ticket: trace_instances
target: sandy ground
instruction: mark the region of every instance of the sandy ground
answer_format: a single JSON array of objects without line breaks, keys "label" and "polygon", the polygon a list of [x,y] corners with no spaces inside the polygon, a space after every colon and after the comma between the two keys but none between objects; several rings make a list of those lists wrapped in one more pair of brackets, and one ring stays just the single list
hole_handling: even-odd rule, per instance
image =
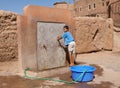
[{"label": "sandy ground", "polygon": [[[27,79],[18,75],[19,74],[18,65],[18,61],[10,62],[0,62],[0,88],[120,88],[120,56],[120,52],[97,52],[99,53],[82,54],[77,55],[76,62],[81,65],[91,65],[95,67],[96,67],[95,76],[94,80],[90,82],[84,83],[78,83],[70,85],[58,82],[56,82],[45,80],[39,80]],[[54,77],[49,77],[52,78],[59,79],[63,80],[72,81],[71,74],[71,72],[66,72],[68,73],[57,75],[52,76]]]},{"label": "sandy ground", "polygon": [[96,84],[100,84],[104,82],[109,82],[111,85],[112,83],[111,87],[108,88],[120,88],[120,74],[119,76],[120,72],[120,52],[103,52],[105,51],[97,53],[86,54],[82,54],[77,56],[76,62],[79,63],[83,64],[92,65],[96,67],[97,69],[95,74],[95,78],[93,82],[90,84],[98,83]]}]

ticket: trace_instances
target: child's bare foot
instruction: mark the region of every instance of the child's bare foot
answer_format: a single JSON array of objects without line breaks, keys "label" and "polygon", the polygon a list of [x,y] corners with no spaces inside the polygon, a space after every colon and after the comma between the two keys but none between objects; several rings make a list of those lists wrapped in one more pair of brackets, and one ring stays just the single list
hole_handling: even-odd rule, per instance
[{"label": "child's bare foot", "polygon": [[71,63],[70,66],[74,66],[74,63]]}]

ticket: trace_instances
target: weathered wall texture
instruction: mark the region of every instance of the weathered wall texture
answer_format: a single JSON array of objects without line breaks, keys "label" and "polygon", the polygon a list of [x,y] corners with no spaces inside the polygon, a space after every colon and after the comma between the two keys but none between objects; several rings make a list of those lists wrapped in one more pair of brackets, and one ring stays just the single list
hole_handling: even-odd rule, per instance
[{"label": "weathered wall texture", "polygon": [[119,52],[120,50],[120,28],[116,27],[114,27],[114,38],[113,51],[115,52]]},{"label": "weathered wall texture", "polygon": [[16,14],[11,12],[0,11],[0,61],[7,61],[16,60],[17,58],[18,51],[17,46],[17,35],[16,33],[17,29],[16,18]]},{"label": "weathered wall texture", "polygon": [[113,20],[114,21],[114,25],[117,27],[120,27],[120,0],[113,0],[110,5],[110,16]]},{"label": "weathered wall texture", "polygon": [[107,10],[109,2],[108,0],[75,0],[74,6],[75,10],[75,15],[78,16],[92,16],[93,17],[98,16],[102,17],[107,18],[107,13],[108,15]]},{"label": "weathered wall texture", "polygon": [[67,2],[57,2],[53,4],[54,6],[54,8],[58,8],[65,9],[69,9]]},{"label": "weathered wall texture", "polygon": [[95,18],[83,17],[79,17],[77,18],[76,19],[76,52],[79,53],[83,53],[96,51],[107,50],[112,50],[113,44],[113,23],[111,19],[106,20],[101,18]]}]

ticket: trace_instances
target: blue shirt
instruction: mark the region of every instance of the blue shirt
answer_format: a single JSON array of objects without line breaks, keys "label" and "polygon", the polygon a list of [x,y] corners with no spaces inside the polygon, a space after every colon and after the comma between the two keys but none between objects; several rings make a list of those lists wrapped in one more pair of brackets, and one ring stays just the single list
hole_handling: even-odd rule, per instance
[{"label": "blue shirt", "polygon": [[63,40],[64,38],[64,43],[66,46],[69,45],[70,42],[74,41],[74,39],[71,33],[69,32],[65,32],[62,36]]}]

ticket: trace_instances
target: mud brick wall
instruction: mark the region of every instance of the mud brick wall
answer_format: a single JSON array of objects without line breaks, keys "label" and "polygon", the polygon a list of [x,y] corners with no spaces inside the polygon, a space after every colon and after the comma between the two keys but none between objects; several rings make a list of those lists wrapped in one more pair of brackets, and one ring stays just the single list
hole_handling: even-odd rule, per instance
[{"label": "mud brick wall", "polygon": [[75,14],[77,17],[80,16],[93,16],[91,17],[99,16],[105,18],[107,18],[107,5],[106,4],[108,0],[75,0],[75,5],[74,3],[75,10]]},{"label": "mud brick wall", "polygon": [[99,51],[106,50],[112,50],[113,48],[113,23],[112,19],[106,19],[108,20],[99,17],[93,18],[95,17],[89,18],[91,17],[77,17],[76,20],[76,34],[75,32],[76,40],[76,52],[79,53],[86,53]]},{"label": "mud brick wall", "polygon": [[[48,25],[45,27],[40,26],[44,28],[39,29],[38,22],[51,23],[59,23],[66,24],[70,26],[70,31],[74,31],[72,30],[75,29],[74,25],[74,21],[72,17],[71,11],[70,11],[66,9],[53,8],[41,6],[40,6],[29,5],[24,8],[23,16],[19,15],[17,16],[17,20],[18,36],[18,50],[19,54],[18,57],[22,68],[19,69],[25,69],[27,67],[31,68],[35,71],[43,70],[40,68],[43,67],[45,69],[51,69],[47,67],[49,66],[50,67],[48,64],[52,65],[53,65],[55,69],[55,67],[61,67],[65,66],[60,63],[63,63],[63,62],[57,60],[60,60],[59,57],[61,55],[63,55],[63,59],[62,60],[63,61],[67,60],[64,57],[65,57],[62,52],[60,51],[58,55],[52,52],[51,53],[52,57],[59,56],[53,60],[54,59],[50,57],[52,62],[52,60],[56,63],[54,64],[50,64],[49,58],[48,60],[43,59],[48,55],[45,50],[45,54],[43,49],[40,47],[38,46],[42,46],[39,43],[40,39],[41,41],[39,34],[38,35],[39,31],[37,31],[45,28],[48,30],[50,29],[50,31],[52,27],[52,29],[56,28]],[[55,35],[53,33],[53,35],[55,39],[54,41],[56,42],[54,46],[54,47],[58,47],[58,40],[57,42],[55,36],[57,37],[57,35]],[[41,60],[44,61],[45,61],[44,66],[40,66]],[[42,55],[43,53],[44,58],[41,58],[39,53],[41,49]],[[47,47],[50,46],[49,43],[44,43]],[[55,62],[55,60],[58,62],[62,65],[57,66],[59,65]],[[47,32],[45,36],[48,35],[49,31],[48,32]],[[60,49],[59,47],[59,50],[62,50],[62,48]],[[51,65],[52,69],[53,67]],[[58,50],[57,48],[56,51]],[[46,63],[47,63],[47,65],[45,64]],[[51,41],[53,41],[52,39]],[[49,42],[48,40],[47,42]],[[52,49],[51,47],[50,49]],[[62,31],[62,28],[61,29]]]},{"label": "mud brick wall", "polygon": [[16,14],[12,12],[8,12],[0,10],[0,62],[6,61],[17,60],[18,56],[18,52],[17,37],[17,32],[16,34],[17,30],[16,15]]},{"label": "mud brick wall", "polygon": [[120,50],[120,27],[115,27],[114,25],[114,38],[113,51],[115,52],[119,52]]}]

